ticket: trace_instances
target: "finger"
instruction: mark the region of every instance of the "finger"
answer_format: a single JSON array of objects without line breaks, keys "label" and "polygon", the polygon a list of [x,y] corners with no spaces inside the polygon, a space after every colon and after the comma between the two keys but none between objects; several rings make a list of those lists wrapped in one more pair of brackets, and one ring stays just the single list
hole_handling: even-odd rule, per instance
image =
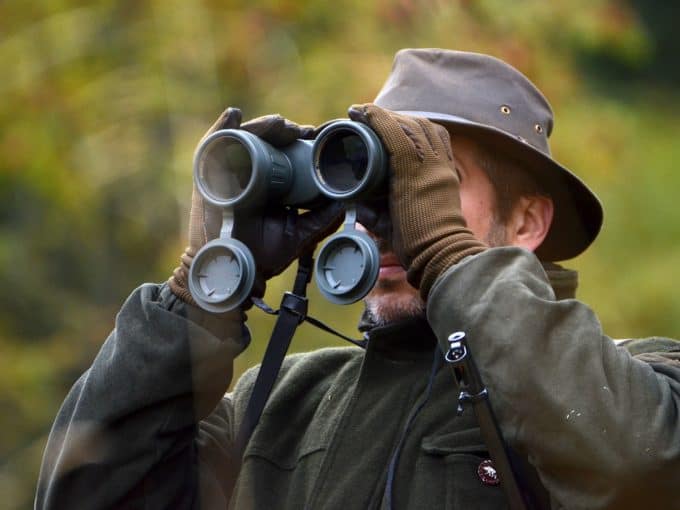
[{"label": "finger", "polygon": [[216,131],[224,129],[237,129],[240,125],[242,117],[242,113],[239,108],[229,107],[225,110],[224,110],[203,137],[202,140]]},{"label": "finger", "polygon": [[431,153],[438,157],[445,158],[452,162],[453,158],[450,141],[450,136],[445,127],[422,117],[414,117],[413,119],[416,121],[425,137]]},{"label": "finger", "polygon": [[236,129],[240,126],[242,119],[242,113],[240,109],[233,107],[229,107],[223,114],[223,122],[220,129]]},{"label": "finger", "polygon": [[279,114],[271,114],[258,117],[244,122],[240,127],[244,130],[261,137],[265,133],[266,133],[272,129],[272,125],[275,124],[283,119]]},{"label": "finger", "polygon": [[302,127],[278,114],[267,115],[248,121],[241,125],[241,128],[254,134],[276,147],[283,147],[289,145],[298,139],[308,138],[311,132],[313,132],[313,127],[309,126]]},{"label": "finger", "polygon": [[234,129],[238,128],[241,120],[242,114],[239,108],[228,107],[218,118],[213,124],[209,130],[209,134],[210,133],[223,129]]},{"label": "finger", "polygon": [[367,113],[367,109],[368,105],[355,104],[351,106],[348,110],[348,115],[350,119],[356,122],[360,122],[365,124],[370,125]]},{"label": "finger", "polygon": [[315,245],[320,241],[335,231],[341,224],[344,217],[344,205],[337,201],[332,201],[327,205],[311,210],[301,215],[297,219],[297,227],[296,232],[297,240],[301,248],[300,253]]},{"label": "finger", "polygon": [[435,124],[436,131],[438,136],[444,152],[450,162],[453,162],[453,154],[451,144],[451,136],[448,130],[443,126],[439,124]]},{"label": "finger", "polygon": [[370,103],[362,105],[352,105],[348,111],[350,119],[367,124],[375,131],[392,158],[416,157],[421,162],[425,156],[425,149],[422,144],[426,143],[422,130],[415,118],[395,113]]},{"label": "finger", "polygon": [[443,148],[441,145],[441,140],[436,132],[435,125],[427,119],[420,117],[415,117],[414,120],[416,121],[424,135],[424,138],[427,140],[428,150],[438,156],[441,150],[443,152]]},{"label": "finger", "polygon": [[396,130],[401,125],[407,125],[413,130],[420,129],[414,117],[403,115],[383,108],[371,103],[361,105],[353,105],[349,108],[348,113],[350,119],[367,124],[375,129]]},{"label": "finger", "polygon": [[299,125],[300,133],[299,138],[309,140],[316,138],[317,128],[312,125]]}]

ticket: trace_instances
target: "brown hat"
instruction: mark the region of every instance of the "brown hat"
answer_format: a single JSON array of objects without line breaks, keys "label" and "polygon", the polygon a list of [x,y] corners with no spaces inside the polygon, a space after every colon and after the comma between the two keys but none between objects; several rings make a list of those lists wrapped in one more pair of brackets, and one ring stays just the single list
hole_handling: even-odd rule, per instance
[{"label": "brown hat", "polygon": [[555,208],[553,222],[546,238],[536,253],[542,260],[553,261],[565,260],[579,255],[590,245],[599,232],[603,218],[602,207],[598,199],[581,180],[567,169],[552,159],[548,142],[553,126],[553,113],[545,97],[527,78],[514,68],[500,60],[487,55],[438,49],[403,49],[396,54],[392,71],[374,102],[381,107],[404,114],[424,117],[445,125],[450,132],[463,134],[481,141],[514,159],[525,168],[552,197]]}]

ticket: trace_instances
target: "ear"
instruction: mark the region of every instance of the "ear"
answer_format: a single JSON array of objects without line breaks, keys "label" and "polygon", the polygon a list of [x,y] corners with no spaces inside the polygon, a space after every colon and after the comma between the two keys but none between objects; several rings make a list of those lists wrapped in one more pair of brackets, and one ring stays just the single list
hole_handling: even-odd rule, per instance
[{"label": "ear", "polygon": [[515,207],[506,228],[507,240],[509,245],[522,247],[533,252],[539,247],[547,235],[552,222],[554,211],[553,201],[548,197],[536,195],[520,198]]}]

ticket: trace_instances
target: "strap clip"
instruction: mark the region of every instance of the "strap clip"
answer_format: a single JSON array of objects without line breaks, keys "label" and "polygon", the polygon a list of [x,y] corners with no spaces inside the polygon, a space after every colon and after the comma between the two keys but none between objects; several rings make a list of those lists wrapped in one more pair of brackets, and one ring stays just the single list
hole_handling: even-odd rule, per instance
[{"label": "strap clip", "polygon": [[467,347],[465,341],[465,332],[459,331],[452,334],[448,337],[449,348],[444,357],[447,362],[456,365],[462,364],[468,354]]},{"label": "strap clip", "polygon": [[299,325],[301,323],[307,318],[308,300],[306,297],[295,294],[291,292],[285,292],[281,304],[280,308],[286,310],[292,314],[297,316]]}]

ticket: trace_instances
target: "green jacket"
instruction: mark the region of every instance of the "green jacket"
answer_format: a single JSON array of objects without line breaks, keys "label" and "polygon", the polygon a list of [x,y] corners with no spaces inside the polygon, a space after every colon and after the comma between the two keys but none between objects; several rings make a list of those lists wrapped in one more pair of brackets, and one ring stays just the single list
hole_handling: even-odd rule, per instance
[{"label": "green jacket", "polygon": [[456,415],[457,389],[448,368],[430,375],[437,339],[443,347],[450,332],[465,330],[506,440],[534,469],[540,480],[537,493],[558,509],[680,508],[676,489],[680,484],[680,344],[669,340],[633,343],[642,361],[604,336],[594,315],[584,304],[572,299],[558,300],[535,256],[517,248],[500,248],[467,259],[438,279],[428,301],[427,319],[370,330],[367,351],[355,347],[328,349],[288,357],[241,463],[235,458],[232,442],[254,382],[257,368],[244,374],[231,394],[222,397],[231,379],[232,360],[245,346],[249,337],[238,316],[216,324],[199,323],[206,318],[179,302],[165,287],[143,286],[128,299],[117,318],[116,327],[90,368],[74,385],[57,417],[44,455],[35,508],[271,508],[310,509],[383,508],[388,466],[400,444],[391,490],[393,508],[506,508],[502,488],[484,482],[478,471],[488,454],[471,410]]}]

